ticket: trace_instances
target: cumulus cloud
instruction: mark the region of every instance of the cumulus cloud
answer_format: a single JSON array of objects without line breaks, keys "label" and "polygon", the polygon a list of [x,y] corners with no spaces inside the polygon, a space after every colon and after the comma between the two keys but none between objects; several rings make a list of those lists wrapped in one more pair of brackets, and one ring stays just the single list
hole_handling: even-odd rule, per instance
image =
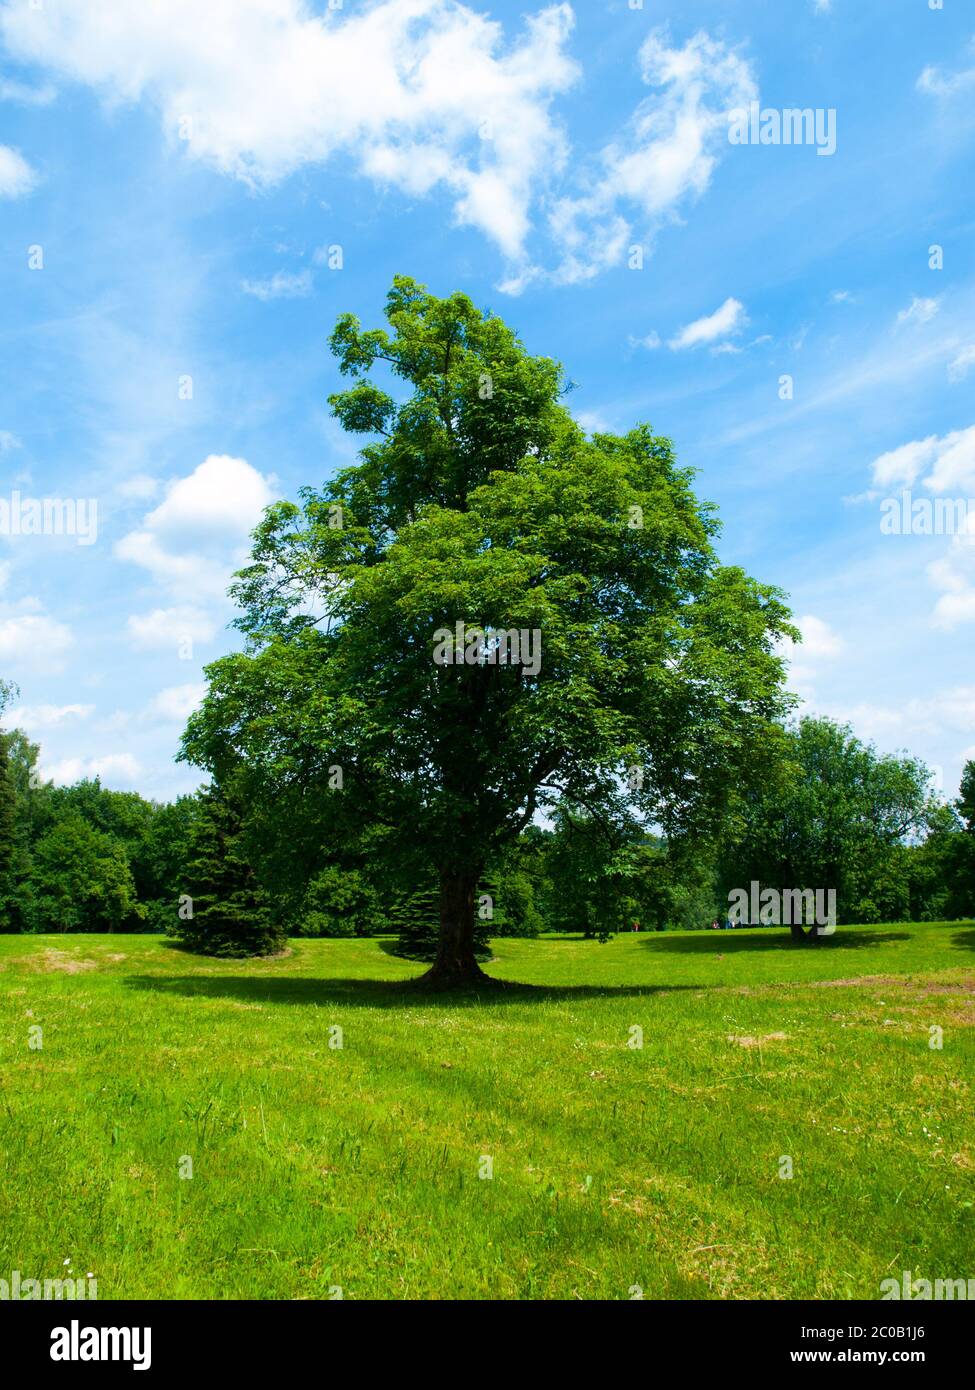
[{"label": "cumulus cloud", "polygon": [[148,710],[149,716],[169,722],[182,724],[200,703],[206,691],[206,686],[201,683],[189,683],[162,689],[151,701]]},{"label": "cumulus cloud", "polygon": [[883,488],[912,488],[918,483],[927,493],[953,500],[964,523],[945,540],[945,552],[927,566],[928,579],[940,593],[933,612],[933,622],[936,627],[947,630],[975,620],[975,429],[975,425],[940,437],[935,435],[903,445],[878,457],[873,464],[874,482]]},{"label": "cumulus cloud", "polygon": [[[552,3],[526,19],[518,35],[461,0],[377,0],[367,9],[314,11],[301,0],[167,0],[166,4],[136,5],[127,0],[64,0],[39,12],[12,0],[0,0],[0,31],[14,57],[97,89],[107,104],[139,102],[154,108],[175,149],[257,189],[269,188],[297,171],[341,158],[372,180],[418,198],[439,191],[451,199],[455,223],[475,227],[494,241],[510,263],[501,288],[514,294],[542,274],[562,283],[580,282],[621,261],[635,232],[648,240],[706,190],[726,143],[729,115],[759,95],[749,64],[735,49],[701,30],[679,46],[662,29],[649,34],[639,50],[639,74],[650,92],[588,170],[573,160],[554,103],[576,83],[580,69],[567,50],[575,18],[569,3]],[[556,244],[557,269],[547,272],[532,262],[527,243],[543,206]],[[305,278],[283,273],[251,283],[248,291],[267,298],[305,292]]]},{"label": "cumulus cloud", "polygon": [[814,615],[808,614],[795,620],[802,638],[801,645],[785,638],[779,645],[780,654],[788,661],[790,686],[806,701],[812,700],[814,694],[813,682],[821,666],[841,655],[845,649],[845,644],[828,622]]},{"label": "cumulus cloud", "polygon": [[143,649],[164,648],[177,648],[184,644],[211,641],[216,633],[218,624],[205,610],[190,606],[155,609],[146,614],[129,616],[127,624],[129,638],[135,646]]},{"label": "cumulus cloud", "polygon": [[194,601],[224,598],[233,571],[245,559],[247,537],[274,496],[270,482],[245,460],[225,455],[209,455],[191,474],[170,484],[162,503],[146,515],[140,528],[125,535],[115,546],[116,555],[147,570],[160,588],[177,598]]},{"label": "cumulus cloud", "polygon": [[797,624],[802,636],[802,651],[811,658],[834,658],[844,651],[844,643],[827,622],[813,615],[807,615],[798,619]]},{"label": "cumulus cloud", "polygon": [[69,626],[40,611],[40,606],[35,600],[26,600],[20,607],[21,611],[6,611],[0,614],[0,662],[16,671],[57,673],[63,669],[67,654],[74,645],[74,638]]},{"label": "cumulus cloud", "polygon": [[74,757],[66,758],[47,765],[41,758],[38,769],[42,781],[52,781],[59,785],[70,785],[82,779],[92,779],[97,777],[110,786],[132,787],[142,774],[142,766],[131,753],[115,753],[99,757],[84,758]]},{"label": "cumulus cloud", "polygon": [[737,332],[748,323],[743,304],[736,299],[729,297],[713,314],[701,318],[685,326],[668,344],[672,350],[683,350],[710,343],[714,343]]},{"label": "cumulus cloud", "polygon": [[0,198],[18,198],[32,191],[38,181],[36,173],[18,151],[5,145],[0,145]]},{"label": "cumulus cloud", "polygon": [[29,732],[58,728],[88,719],[94,711],[95,705],[71,704],[60,706],[44,704],[32,706],[20,706],[10,711],[6,721],[12,726],[21,728]]},{"label": "cumulus cloud", "polygon": [[965,529],[951,537],[947,553],[928,567],[928,576],[934,586],[942,591],[936,603],[933,615],[934,626],[944,630],[951,630],[962,624],[975,622],[975,512],[968,512]]},{"label": "cumulus cloud", "polygon": [[975,497],[975,425],[943,436],[931,435],[922,440],[912,441],[880,456],[872,462],[873,481],[880,486],[911,486],[927,471],[922,484],[931,492],[943,494],[957,488]]},{"label": "cumulus cloud", "polygon": [[259,189],[272,185],[305,166],[324,163],[335,155],[352,156],[363,173],[417,196],[441,185],[453,198],[456,221],[477,226],[512,256],[520,254],[529,223],[528,207],[537,181],[565,163],[564,137],[549,113],[551,98],[574,83],[578,71],[564,50],[574,20],[568,4],[552,4],[527,20],[521,37],[509,44],[499,23],[454,0],[384,0],[354,14],[334,9],[317,14],[301,0],[168,0],[166,4],[132,4],[130,0],[62,0],[39,11],[9,0],[0,11],[0,30],[14,57],[97,88],[110,103],[143,101],[155,108],[168,135],[190,155]]}]

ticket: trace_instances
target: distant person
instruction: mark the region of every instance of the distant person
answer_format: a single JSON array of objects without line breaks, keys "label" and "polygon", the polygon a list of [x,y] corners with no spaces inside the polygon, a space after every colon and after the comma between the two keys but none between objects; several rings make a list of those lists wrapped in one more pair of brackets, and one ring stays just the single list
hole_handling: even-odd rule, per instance
[{"label": "distant person", "polygon": [[730,915],[728,915],[725,921],[724,925],[724,929],[730,930],[734,929],[734,923]]},{"label": "distant person", "polygon": [[712,920],[711,927],[712,930],[719,930],[720,926],[719,920],[716,918]]},{"label": "distant person", "polygon": [[635,932],[639,932],[641,928],[640,927],[640,923],[637,921],[633,921],[632,926],[632,930]]}]

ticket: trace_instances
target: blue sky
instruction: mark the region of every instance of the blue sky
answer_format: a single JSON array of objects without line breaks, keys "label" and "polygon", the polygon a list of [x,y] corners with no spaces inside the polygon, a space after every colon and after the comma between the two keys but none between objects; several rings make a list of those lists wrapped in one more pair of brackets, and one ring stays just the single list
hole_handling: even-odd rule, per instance
[{"label": "blue sky", "polygon": [[[724,519],[721,557],[787,589],[807,640],[793,658],[792,682],[810,709],[846,720],[886,751],[905,747],[927,759],[953,794],[963,760],[975,756],[975,534],[883,534],[883,499],[975,500],[975,14],[963,0],[794,0],[779,6],[744,0],[588,0],[573,7],[390,0],[301,3],[297,0],[155,0],[0,0],[0,498],[97,500],[97,536],[0,534],[0,669],[22,692],[10,717],[41,743],[43,768],[59,781],[99,773],[105,783],[164,799],[197,784],[196,773],[173,762],[184,717],[202,691],[202,667],[234,644],[224,590],[263,504],[326,478],[355,455],[325,406],[338,378],[325,343],[336,314],[350,309],[374,325],[393,273],[411,273],[439,293],[462,289],[512,322],[532,350],[562,358],[576,387],[569,402],[588,427],[624,430],[643,420],[671,439]],[[835,114],[835,153],[821,154],[814,143],[732,144],[731,115],[755,102],[762,113],[796,108]]]}]

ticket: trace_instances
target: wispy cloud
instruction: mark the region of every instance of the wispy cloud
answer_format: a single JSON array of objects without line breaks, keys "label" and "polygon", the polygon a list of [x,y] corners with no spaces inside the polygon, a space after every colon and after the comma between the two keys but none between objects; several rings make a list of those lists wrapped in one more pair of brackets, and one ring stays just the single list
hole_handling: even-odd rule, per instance
[{"label": "wispy cloud", "polygon": [[713,313],[700,318],[685,326],[669,342],[668,346],[673,350],[684,350],[716,342],[736,333],[749,323],[743,305],[738,299],[730,297]]},{"label": "wispy cloud", "polygon": [[932,320],[939,311],[940,307],[940,300],[934,298],[914,296],[909,306],[898,312],[896,322],[898,326],[906,324],[924,324]]},{"label": "wispy cloud", "polygon": [[265,302],[282,298],[302,298],[310,295],[313,287],[312,271],[306,269],[295,273],[278,271],[270,277],[263,280],[244,280],[241,287],[245,293]]}]

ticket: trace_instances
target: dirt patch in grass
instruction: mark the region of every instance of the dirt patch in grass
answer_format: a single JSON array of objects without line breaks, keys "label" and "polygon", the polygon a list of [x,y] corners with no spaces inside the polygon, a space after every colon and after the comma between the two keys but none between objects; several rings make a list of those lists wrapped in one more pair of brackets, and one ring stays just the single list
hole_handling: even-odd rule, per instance
[{"label": "dirt patch in grass", "polygon": [[833,979],[809,982],[809,987],[816,988],[861,987],[880,986],[892,986],[905,985],[909,983],[906,978],[886,975],[865,976]]},{"label": "dirt patch in grass", "polygon": [[910,989],[920,997],[925,998],[930,996],[968,994],[975,995],[975,978],[955,983],[941,983],[935,982],[924,984],[909,982]]},{"label": "dirt patch in grass", "polygon": [[727,1041],[746,1048],[760,1047],[770,1042],[787,1040],[788,1034],[778,1031],[759,1037],[747,1035],[737,1035],[731,1034],[727,1035]]},{"label": "dirt patch in grass", "polygon": [[54,948],[48,948],[38,955],[23,958],[24,963],[43,973],[60,972],[70,974],[76,974],[99,968],[96,961],[78,957]]}]

